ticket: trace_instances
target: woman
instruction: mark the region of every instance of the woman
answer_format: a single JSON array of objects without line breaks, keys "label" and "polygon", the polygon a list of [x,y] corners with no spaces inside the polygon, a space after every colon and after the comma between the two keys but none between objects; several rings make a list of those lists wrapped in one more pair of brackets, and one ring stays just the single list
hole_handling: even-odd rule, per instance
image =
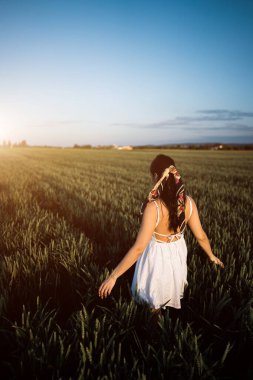
[{"label": "woman", "polygon": [[137,302],[142,303],[143,301],[148,303],[152,312],[161,313],[161,309],[168,307],[180,309],[185,287],[188,286],[187,277],[187,249],[184,234],[185,226],[189,226],[196,239],[211,261],[224,268],[224,264],[212,253],[209,240],[200,223],[197,207],[192,197],[185,194],[184,185],[176,168],[174,160],[168,156],[160,154],[151,162],[150,171],[154,185],[146,200],[142,205],[141,213],[143,217],[140,229],[134,244],[108,278],[99,286],[99,296],[103,298],[109,295],[117,279],[137,261],[131,287],[131,292]]}]

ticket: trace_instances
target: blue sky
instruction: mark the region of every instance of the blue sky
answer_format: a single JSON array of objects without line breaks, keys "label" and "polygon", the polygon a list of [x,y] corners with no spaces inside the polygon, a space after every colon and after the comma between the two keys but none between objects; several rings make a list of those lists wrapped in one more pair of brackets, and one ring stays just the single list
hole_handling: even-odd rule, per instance
[{"label": "blue sky", "polygon": [[9,139],[14,142],[26,139],[29,144],[71,146],[75,144],[115,144],[132,145],[190,142],[253,142],[253,22],[253,1],[220,0],[164,1],[134,0],[32,1],[0,0],[0,141]]}]

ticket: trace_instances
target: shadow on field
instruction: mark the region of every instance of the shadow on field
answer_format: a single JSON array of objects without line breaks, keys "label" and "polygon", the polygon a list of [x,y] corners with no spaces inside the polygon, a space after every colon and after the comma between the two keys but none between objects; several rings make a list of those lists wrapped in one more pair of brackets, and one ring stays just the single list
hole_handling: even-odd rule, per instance
[{"label": "shadow on field", "polygon": [[62,188],[56,181],[52,181],[51,177],[46,176],[45,181],[50,184],[50,194],[45,188],[33,186],[30,191],[34,199],[40,207],[52,213],[58,217],[59,216],[66,220],[68,224],[84,234],[92,242],[94,258],[99,265],[104,266],[110,261],[114,264],[118,263],[128,250],[134,241],[133,232],[124,228],[129,221],[120,214],[119,210],[115,210],[110,203],[101,205],[99,210],[95,208],[91,200],[73,192]]}]

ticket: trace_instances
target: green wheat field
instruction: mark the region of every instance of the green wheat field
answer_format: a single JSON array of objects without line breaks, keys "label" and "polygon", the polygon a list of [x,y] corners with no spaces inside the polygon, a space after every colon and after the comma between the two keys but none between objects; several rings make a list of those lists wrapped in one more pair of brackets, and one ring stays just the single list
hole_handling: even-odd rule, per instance
[{"label": "green wheat field", "polygon": [[[0,378],[5,379],[143,379],[253,379],[253,273],[252,254],[253,178],[252,173],[253,153],[240,151],[135,150],[131,151],[42,148],[1,148],[0,154]],[[210,262],[188,229],[185,235],[188,248],[188,285],[182,304],[181,317],[173,319],[170,310],[155,324],[146,304],[137,305],[131,297],[130,288],[134,270],[134,265],[118,279],[109,298],[100,299],[97,288],[128,251],[134,242],[140,225],[139,210],[142,202],[151,188],[149,169],[150,162],[159,153],[168,154],[174,159],[184,181],[187,192],[197,204],[203,227],[209,238],[213,251],[225,264],[224,270]]]}]

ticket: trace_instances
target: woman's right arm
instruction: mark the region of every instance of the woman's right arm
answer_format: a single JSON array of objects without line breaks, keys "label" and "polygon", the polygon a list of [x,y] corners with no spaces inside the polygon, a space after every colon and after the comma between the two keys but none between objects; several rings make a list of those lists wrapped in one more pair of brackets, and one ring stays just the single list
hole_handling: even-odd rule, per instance
[{"label": "woman's right arm", "polygon": [[187,223],[202,249],[203,249],[211,261],[214,262],[224,268],[224,264],[213,254],[208,237],[203,229],[200,221],[197,207],[193,199],[191,197],[192,205],[192,214],[190,218]]}]

